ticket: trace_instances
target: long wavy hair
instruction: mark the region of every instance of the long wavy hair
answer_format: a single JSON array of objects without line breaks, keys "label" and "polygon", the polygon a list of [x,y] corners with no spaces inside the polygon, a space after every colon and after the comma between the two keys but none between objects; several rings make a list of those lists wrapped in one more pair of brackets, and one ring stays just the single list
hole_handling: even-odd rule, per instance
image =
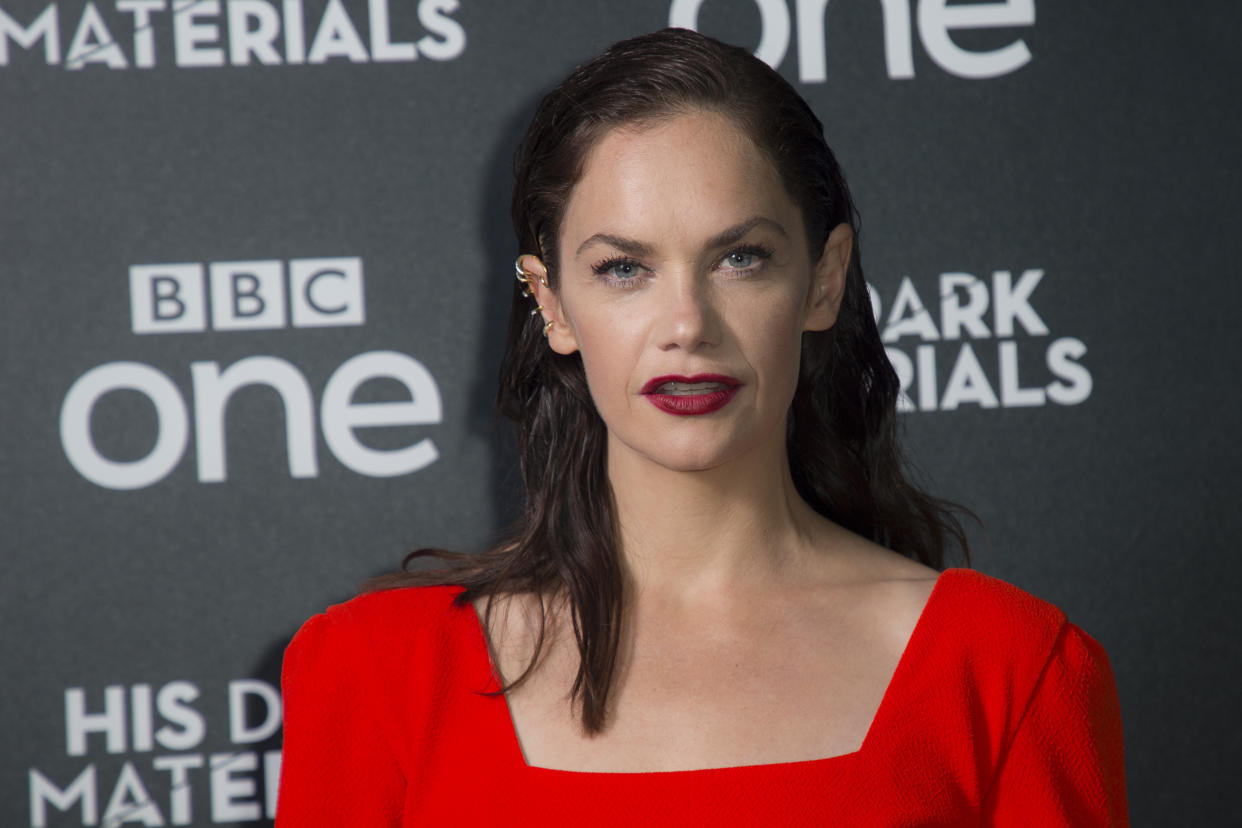
[{"label": "long wavy hair", "polygon": [[[567,609],[580,657],[571,695],[588,735],[604,729],[620,643],[624,600],[615,508],[606,468],[606,429],[593,404],[579,354],[559,355],[546,346],[541,325],[515,281],[498,396],[498,410],[515,423],[526,497],[524,513],[494,548],[478,555],[423,548],[406,555],[402,572],[371,581],[372,589],[432,583],[461,585],[460,605],[486,598],[485,624],[490,626],[492,598],[515,593],[534,595],[540,604],[540,621],[533,654],[525,670],[502,689],[521,685],[537,664],[553,602]],[[540,102],[516,155],[512,215],[519,253],[534,253],[545,263],[550,288],[558,286],[559,234],[567,202],[593,143],[610,130],[705,108],[727,114],[769,158],[801,212],[810,251],[822,251],[831,229],[843,223],[858,231],[857,214],[837,161],[825,141],[821,122],[788,82],[749,52],[688,30],[668,29],[617,43],[600,56],[576,69]],[[817,513],[866,538],[934,568],[943,569],[946,552],[956,545],[969,560],[965,537],[953,505],[930,496],[909,481],[898,446],[896,403],[900,384],[887,358],[875,321],[855,242],[838,319],[831,329],[803,334],[799,378],[787,421],[787,457],[797,492]],[[431,556],[444,565],[437,569],[408,569],[410,562]]]}]

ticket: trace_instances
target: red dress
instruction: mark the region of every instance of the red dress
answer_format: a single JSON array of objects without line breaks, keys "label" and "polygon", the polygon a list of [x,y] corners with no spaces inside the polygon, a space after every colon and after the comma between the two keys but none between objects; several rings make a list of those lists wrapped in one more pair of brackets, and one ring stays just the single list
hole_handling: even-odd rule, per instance
[{"label": "red dress", "polygon": [[1002,581],[970,570],[952,568],[939,576],[859,751],[812,761],[658,773],[582,773],[530,767],[525,764],[504,697],[477,692],[497,689],[482,628],[472,606],[455,607],[456,587],[409,588],[366,594],[309,619],[289,645],[284,663],[285,736],[276,826],[573,825],[1123,826],[1128,825],[1119,702],[1105,650],[1054,606]]}]

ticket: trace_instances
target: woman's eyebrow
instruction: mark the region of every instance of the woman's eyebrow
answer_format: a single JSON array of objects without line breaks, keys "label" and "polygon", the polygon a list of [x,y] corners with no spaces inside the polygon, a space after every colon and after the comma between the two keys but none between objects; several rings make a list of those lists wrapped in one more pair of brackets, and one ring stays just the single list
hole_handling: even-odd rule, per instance
[{"label": "woman's eyebrow", "polygon": [[787,240],[788,234],[781,224],[771,219],[761,216],[755,216],[724,231],[709,239],[706,246],[710,248],[722,247],[733,243],[739,240],[756,227],[762,225],[768,226],[776,231]]},{"label": "woman's eyebrow", "polygon": [[[726,246],[739,240],[757,226],[764,225],[774,229],[784,238],[788,238],[788,233],[780,223],[766,217],[756,216],[731,227],[712,237],[706,243],[706,248],[716,248]],[[619,249],[628,255],[639,256],[649,256],[655,251],[652,245],[632,239],[611,234],[597,233],[585,240],[577,250],[576,257],[580,257],[584,250],[593,244],[604,243]]]},{"label": "woman's eyebrow", "polygon": [[580,257],[584,250],[593,244],[604,243],[612,246],[632,256],[648,256],[655,250],[651,245],[635,240],[610,234],[597,233],[585,240],[577,250],[576,257]]}]

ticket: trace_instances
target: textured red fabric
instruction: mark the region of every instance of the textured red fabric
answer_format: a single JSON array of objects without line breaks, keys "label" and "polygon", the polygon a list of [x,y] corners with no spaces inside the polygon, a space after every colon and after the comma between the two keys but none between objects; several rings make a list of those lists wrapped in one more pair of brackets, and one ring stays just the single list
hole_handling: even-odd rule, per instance
[{"label": "textured red fabric", "polygon": [[573,825],[1128,826],[1120,712],[1114,681],[1104,649],[1054,606],[998,579],[965,569],[949,569],[938,580],[858,752],[814,761],[661,773],[578,773],[526,766],[503,697],[479,693],[497,688],[481,626],[472,607],[452,604],[460,589],[449,587],[408,588],[363,595],[308,620],[287,648],[284,665],[285,737],[277,827],[524,824]]}]

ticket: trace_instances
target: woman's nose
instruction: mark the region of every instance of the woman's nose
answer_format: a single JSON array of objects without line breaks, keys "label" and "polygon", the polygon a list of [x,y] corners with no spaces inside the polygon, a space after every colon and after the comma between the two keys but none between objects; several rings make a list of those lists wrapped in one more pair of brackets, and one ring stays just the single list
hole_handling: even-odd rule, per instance
[{"label": "woman's nose", "polygon": [[720,320],[712,298],[710,286],[698,274],[687,272],[667,279],[668,290],[660,299],[662,305],[658,335],[661,348],[666,350],[681,349],[690,351],[719,344]]}]

